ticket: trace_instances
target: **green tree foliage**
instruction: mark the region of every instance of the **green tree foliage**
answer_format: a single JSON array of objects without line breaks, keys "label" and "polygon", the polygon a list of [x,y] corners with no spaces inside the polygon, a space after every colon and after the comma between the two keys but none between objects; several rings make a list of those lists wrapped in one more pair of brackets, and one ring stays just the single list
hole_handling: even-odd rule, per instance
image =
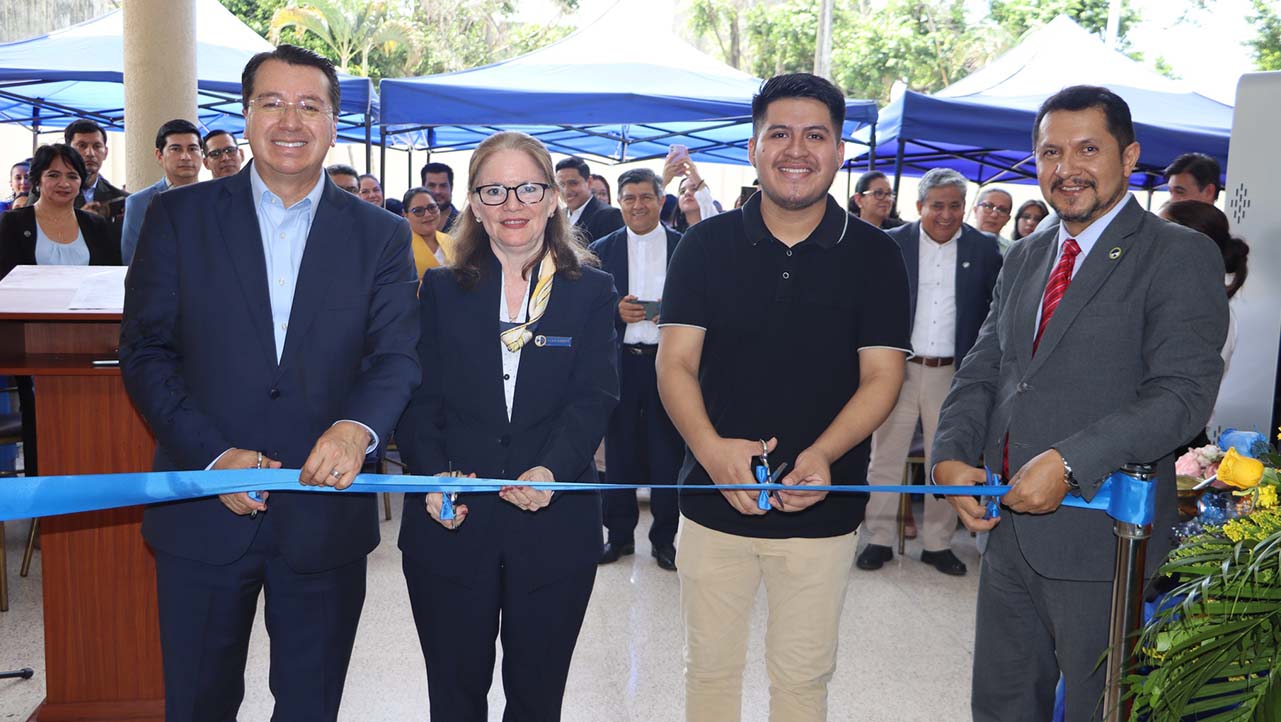
[{"label": "green tree foliage", "polygon": [[1257,37],[1247,42],[1251,49],[1257,69],[1266,71],[1281,70],[1281,12],[1272,0],[1253,0],[1253,12],[1247,19],[1257,30]]},{"label": "green tree foliage", "polygon": [[[1110,0],[992,0],[990,12],[991,18],[1017,39],[1029,30],[1049,22],[1059,15],[1067,15],[1087,30],[1103,36],[1107,24]],[[1123,7],[1119,21],[1118,39],[1121,49],[1127,49],[1127,32],[1141,21],[1141,14],[1133,2],[1126,2]]]},{"label": "green tree foliage", "polygon": [[416,47],[411,39],[412,29],[395,8],[383,0],[310,0],[277,9],[272,16],[269,28],[269,39],[279,43],[281,31],[290,28],[318,37],[341,72],[365,75],[378,75],[371,72],[370,58],[377,50],[385,57],[400,48],[408,49],[412,58],[416,56]]}]

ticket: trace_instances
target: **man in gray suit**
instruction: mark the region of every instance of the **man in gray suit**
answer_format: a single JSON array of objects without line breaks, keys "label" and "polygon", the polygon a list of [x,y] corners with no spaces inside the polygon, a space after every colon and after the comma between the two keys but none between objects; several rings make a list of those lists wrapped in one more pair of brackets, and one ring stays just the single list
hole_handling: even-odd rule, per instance
[{"label": "man in gray suit", "polygon": [[973,498],[951,499],[965,525],[973,531],[990,531],[979,586],[972,696],[973,720],[983,722],[1050,719],[1059,673],[1065,678],[1068,722],[1099,719],[1104,675],[1098,663],[1106,648],[1115,545],[1110,518],[1104,512],[1059,507],[1068,492],[1092,499],[1109,473],[1128,462],[1154,463],[1159,487],[1154,535],[1149,544],[1148,573],[1153,572],[1168,550],[1168,530],[1176,518],[1174,451],[1202,428],[1211,413],[1223,367],[1219,351],[1226,334],[1228,316],[1221,257],[1213,243],[1200,234],[1158,219],[1127,194],[1127,181],[1140,155],[1126,102],[1103,87],[1075,86],[1059,92],[1042,105],[1033,128],[1039,187],[1062,221],[1014,245],[1006,258],[990,312],[945,401],[934,445],[934,480],[941,484],[978,484],[984,480],[983,463],[1012,481],[1000,519],[985,520],[983,506]]}]

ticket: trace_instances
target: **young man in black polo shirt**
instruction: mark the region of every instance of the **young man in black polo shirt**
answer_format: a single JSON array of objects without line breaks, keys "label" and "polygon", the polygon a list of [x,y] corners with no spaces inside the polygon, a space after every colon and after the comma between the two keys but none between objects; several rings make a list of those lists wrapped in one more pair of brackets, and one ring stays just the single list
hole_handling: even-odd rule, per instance
[{"label": "young man in black polo shirt", "polygon": [[692,227],[674,253],[665,283],[658,364],[660,397],[689,448],[679,479],[686,485],[755,483],[750,464],[766,444],[773,468],[786,461],[792,469],[781,480],[798,488],[775,496],[768,511],[757,509],[757,493],[683,490],[677,560],[686,632],[686,719],[700,722],[738,721],[750,615],[758,587],[764,578],[769,606],[765,660],[771,683],[770,722],[814,721],[826,718],[826,686],[835,668],[839,620],[866,495],[828,495],[821,489],[832,484],[865,484],[871,435],[895,405],[909,348],[909,297],[905,268],[898,248],[884,233],[848,215],[827,193],[843,158],[844,97],[830,82],[805,73],[769,79],[754,100],[749,158],[759,174],[761,190],[740,208]]}]

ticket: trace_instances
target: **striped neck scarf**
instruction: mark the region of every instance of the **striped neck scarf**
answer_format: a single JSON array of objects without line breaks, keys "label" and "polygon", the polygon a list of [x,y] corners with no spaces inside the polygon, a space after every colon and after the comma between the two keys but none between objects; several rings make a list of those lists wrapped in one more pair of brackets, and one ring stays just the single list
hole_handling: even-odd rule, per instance
[{"label": "striped neck scarf", "polygon": [[542,317],[548,305],[556,269],[552,252],[549,250],[544,256],[538,267],[538,279],[530,298],[527,320],[501,332],[500,339],[507,349],[513,353],[522,349],[534,337],[531,329]]}]

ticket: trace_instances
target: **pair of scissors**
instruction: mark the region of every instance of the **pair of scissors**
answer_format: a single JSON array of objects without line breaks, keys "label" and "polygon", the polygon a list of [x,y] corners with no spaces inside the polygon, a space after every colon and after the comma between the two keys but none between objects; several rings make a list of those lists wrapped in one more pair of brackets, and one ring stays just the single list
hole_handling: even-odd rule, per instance
[{"label": "pair of scissors", "polygon": [[[761,464],[754,468],[757,483],[766,484],[775,484],[789,465],[784,461],[779,467],[771,472],[768,457],[768,443],[764,440],[759,440],[762,445]],[[770,502],[771,493],[767,490],[761,490],[758,495],[757,503],[758,509],[767,510],[772,508]]]},{"label": "pair of scissors", "polygon": [[[999,498],[994,496],[981,497],[981,502],[985,503],[986,512],[984,518],[986,520],[996,519],[1000,518],[1000,511]],[[1001,484],[1001,480],[999,476],[993,472],[985,465],[984,469],[985,473],[985,486],[997,486]]]}]

